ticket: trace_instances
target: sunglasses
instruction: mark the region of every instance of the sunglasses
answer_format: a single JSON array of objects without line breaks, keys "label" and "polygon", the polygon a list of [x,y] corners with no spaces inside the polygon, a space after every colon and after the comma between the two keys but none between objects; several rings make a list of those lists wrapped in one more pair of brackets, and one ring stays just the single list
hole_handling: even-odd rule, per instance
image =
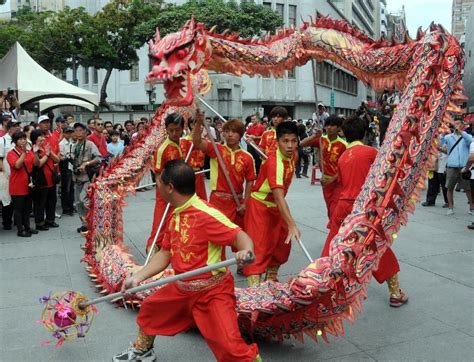
[{"label": "sunglasses", "polygon": [[95,123],[96,126],[100,126],[104,125],[104,123]]}]

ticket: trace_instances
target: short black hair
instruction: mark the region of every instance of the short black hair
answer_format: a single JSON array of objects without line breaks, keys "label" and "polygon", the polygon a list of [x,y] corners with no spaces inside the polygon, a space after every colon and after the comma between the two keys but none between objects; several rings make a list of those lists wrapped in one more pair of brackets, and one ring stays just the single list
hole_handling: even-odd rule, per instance
[{"label": "short black hair", "polygon": [[120,136],[120,132],[116,130],[112,130],[110,133],[110,136]]},{"label": "short black hair", "polygon": [[367,132],[368,126],[367,121],[361,118],[355,114],[353,114],[343,122],[342,129],[345,137],[348,142],[352,142],[362,140]]},{"label": "short black hair", "polygon": [[340,127],[342,127],[343,121],[344,120],[340,117],[336,115],[331,115],[324,121],[324,125],[332,125]]},{"label": "short black hair", "polygon": [[180,126],[184,128],[184,119],[180,114],[176,113],[172,113],[168,115],[167,115],[165,119],[165,127],[167,127],[171,124],[179,125]]},{"label": "short black hair", "polygon": [[105,121],[104,124],[104,128],[105,126],[105,125],[109,124],[113,126],[113,123],[110,121]]},{"label": "short black hair", "polygon": [[43,131],[39,129],[36,129],[32,131],[30,135],[30,139],[33,145],[36,143],[37,139],[41,136],[43,136]]},{"label": "short black hair", "polygon": [[87,128],[84,124],[80,122],[75,122],[77,123],[74,123],[73,127],[74,129],[79,128],[83,128],[81,129],[87,130]]},{"label": "short black hair", "polygon": [[190,166],[182,160],[173,160],[168,162],[167,162],[161,175],[161,179],[164,184],[172,184],[174,188],[179,194],[184,195],[194,195],[195,191],[195,173],[192,167]]},{"label": "short black hair", "polygon": [[27,139],[26,138],[26,134],[25,133],[21,131],[17,131],[11,136],[12,140],[12,141],[15,145],[17,141],[23,138]]},{"label": "short black hair", "polygon": [[90,125],[92,122],[93,120],[95,123],[95,118],[89,118],[87,121],[87,125]]},{"label": "short black hair", "polygon": [[273,118],[278,116],[283,118],[287,118],[288,117],[288,113],[286,109],[286,108],[279,106],[275,106],[271,111],[269,115],[270,118]]},{"label": "short black hair", "polygon": [[125,127],[127,124],[131,124],[134,125],[134,122],[131,120],[126,120],[124,124]]},{"label": "short black hair", "polygon": [[276,131],[276,135],[277,139],[281,138],[283,135],[288,134],[293,134],[297,136],[298,138],[298,128],[297,124],[291,121],[284,121],[277,126]]}]

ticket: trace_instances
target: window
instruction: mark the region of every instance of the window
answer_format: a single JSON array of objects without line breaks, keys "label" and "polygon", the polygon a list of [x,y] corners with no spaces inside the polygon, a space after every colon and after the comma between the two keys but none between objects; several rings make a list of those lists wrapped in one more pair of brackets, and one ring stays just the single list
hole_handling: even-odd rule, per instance
[{"label": "window", "polygon": [[285,23],[284,12],[284,4],[276,4],[276,8],[275,9],[276,11],[280,16]]},{"label": "window", "polygon": [[139,81],[139,65],[138,61],[136,61],[132,63],[130,71],[130,82],[135,82]]},{"label": "window", "polygon": [[334,89],[352,94],[357,95],[358,91],[357,86],[358,79],[341,69],[336,69],[333,74],[333,67],[330,63],[324,62],[317,62],[316,73],[317,83],[330,88],[334,85]]},{"label": "window", "polygon": [[93,70],[93,84],[98,84],[98,69],[94,67]]},{"label": "window", "polygon": [[292,69],[287,71],[287,75],[288,79],[295,79],[296,77],[296,68],[294,68]]},{"label": "window", "polygon": [[89,67],[84,67],[83,70],[83,84],[89,84]]},{"label": "window", "polygon": [[288,20],[289,26],[293,26],[292,25],[296,27],[297,23],[297,6],[295,5],[289,5],[289,10],[288,8],[289,15],[289,22]]},{"label": "window", "polygon": [[267,7],[271,9],[272,5],[272,3],[270,2],[263,2],[263,6]]}]

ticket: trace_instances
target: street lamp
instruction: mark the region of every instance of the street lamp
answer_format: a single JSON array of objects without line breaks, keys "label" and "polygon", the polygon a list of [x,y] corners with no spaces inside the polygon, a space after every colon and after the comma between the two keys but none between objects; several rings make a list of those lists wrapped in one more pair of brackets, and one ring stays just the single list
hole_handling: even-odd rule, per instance
[{"label": "street lamp", "polygon": [[156,90],[155,86],[149,83],[146,83],[145,86],[145,90],[148,96],[149,104],[149,110],[153,110],[153,107],[156,100],[156,94],[155,90]]}]

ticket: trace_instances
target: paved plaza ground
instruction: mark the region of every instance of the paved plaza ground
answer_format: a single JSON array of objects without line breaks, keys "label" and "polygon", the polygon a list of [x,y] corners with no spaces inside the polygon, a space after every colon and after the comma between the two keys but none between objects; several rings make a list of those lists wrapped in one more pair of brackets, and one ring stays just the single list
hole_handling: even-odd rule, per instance
[{"label": "paved plaza ground", "polygon": [[[263,361],[306,361],[329,360],[343,361],[368,360],[409,360],[466,361],[474,359],[473,303],[474,299],[473,256],[474,231],[469,231],[465,226],[473,220],[467,213],[466,197],[456,192],[455,216],[447,217],[441,207],[423,208],[419,205],[415,214],[410,217],[409,225],[401,230],[393,248],[399,258],[401,269],[401,283],[410,296],[409,304],[399,309],[389,308],[387,287],[373,281],[368,290],[369,298],[363,303],[363,311],[353,325],[347,324],[344,337],[330,338],[330,344],[315,343],[308,338],[304,344],[287,340],[283,343],[258,341]],[[41,341],[49,337],[43,327],[35,322],[40,318],[41,306],[37,299],[51,291],[78,290],[93,298],[99,297],[79,260],[83,254],[78,246],[85,241],[76,231],[78,218],[65,216],[58,221],[60,228],[41,233],[29,239],[17,238],[15,232],[0,230],[0,361],[106,361],[129,345],[134,338],[136,330],[134,311],[120,309],[105,303],[98,305],[100,311],[86,339],[67,343],[59,349],[49,346],[41,346]],[[310,186],[308,179],[295,179],[288,195],[289,204],[303,235],[303,240],[313,257],[319,256],[327,233],[325,212],[320,185]],[[128,206],[125,211],[125,235],[134,255],[142,263],[144,246],[150,229],[155,190],[128,197]],[[213,356],[196,330],[173,337],[158,337],[155,346],[159,361],[213,361]],[[285,280],[302,270],[308,263],[298,245],[294,244],[288,265],[283,266],[281,279]],[[243,277],[236,277],[238,285],[244,286]]]}]

